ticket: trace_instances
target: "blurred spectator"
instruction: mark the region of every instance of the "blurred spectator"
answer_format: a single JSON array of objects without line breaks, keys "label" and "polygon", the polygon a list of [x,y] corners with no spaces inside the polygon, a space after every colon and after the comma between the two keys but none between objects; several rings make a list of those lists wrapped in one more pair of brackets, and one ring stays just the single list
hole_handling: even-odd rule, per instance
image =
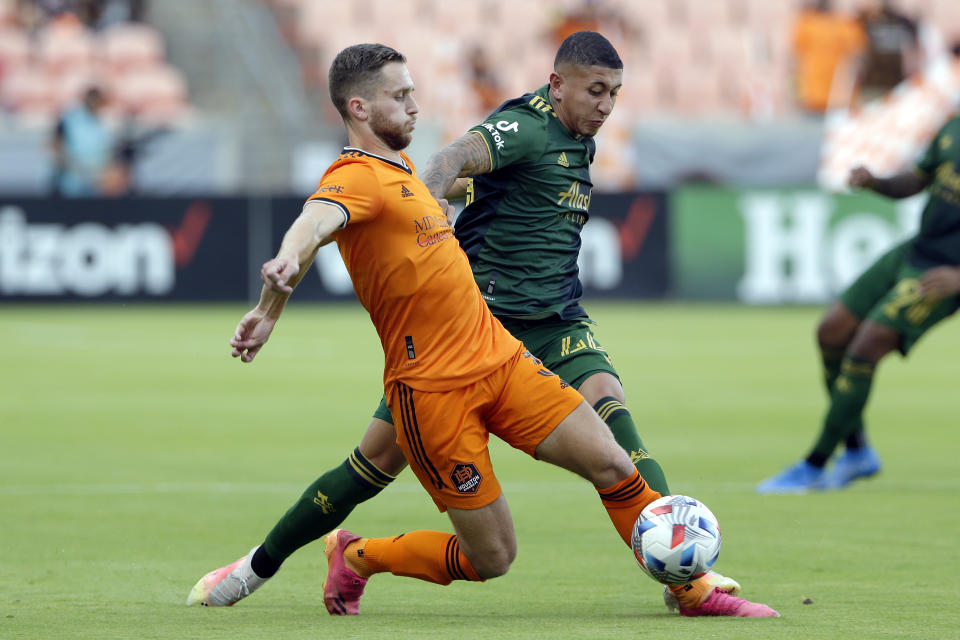
[{"label": "blurred spectator", "polygon": [[600,10],[595,0],[584,0],[580,5],[560,14],[551,29],[551,35],[557,46],[573,33],[581,31],[599,31],[602,17]]},{"label": "blurred spectator", "polygon": [[816,0],[808,3],[799,13],[795,22],[793,36],[794,60],[796,67],[796,88],[799,104],[809,112],[822,113],[831,105],[831,93],[847,91],[852,97],[856,64],[866,45],[866,35],[860,23],[853,17],[834,12],[830,0]]},{"label": "blurred spectator", "polygon": [[861,13],[860,19],[867,36],[867,46],[859,81],[862,100],[871,100],[884,94],[920,68],[917,25],[906,16],[896,11],[889,0],[869,0]]},{"label": "blurred spectator", "polygon": [[142,21],[146,7],[146,0],[17,0],[17,14],[22,25],[32,31],[36,31],[44,25],[60,20],[74,20],[88,27],[98,29],[120,22]]},{"label": "blurred spectator", "polygon": [[474,44],[471,48],[469,54],[470,80],[473,92],[480,106],[482,113],[487,114],[491,112],[504,101],[504,93],[499,78],[482,45]]},{"label": "blurred spectator", "polygon": [[557,48],[570,34],[580,31],[594,31],[601,32],[614,41],[620,40],[637,42],[643,37],[630,17],[622,13],[614,6],[604,0],[582,0],[579,4],[566,11],[561,9],[556,15],[547,32]]},{"label": "blurred spectator", "polygon": [[105,101],[102,91],[96,87],[91,87],[85,93],[81,104],[68,110],[60,118],[52,135],[51,147],[54,157],[54,169],[52,179],[52,193],[65,197],[78,197],[104,195],[104,183],[106,178],[111,188],[115,188],[116,177],[112,172],[114,140],[112,134],[101,117],[101,110]]}]

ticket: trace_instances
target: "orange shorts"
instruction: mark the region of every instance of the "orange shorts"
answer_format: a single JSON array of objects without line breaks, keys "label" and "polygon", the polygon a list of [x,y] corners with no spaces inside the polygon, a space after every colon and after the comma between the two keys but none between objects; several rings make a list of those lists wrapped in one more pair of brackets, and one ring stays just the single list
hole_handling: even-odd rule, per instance
[{"label": "orange shorts", "polygon": [[535,448],[584,400],[579,393],[544,366],[522,346],[511,359],[484,379],[464,387],[442,392],[427,392],[415,390],[401,383],[390,384],[385,394],[396,425],[397,441],[416,475],[442,512],[448,507],[463,509],[478,509],[495,501],[502,492],[493,471],[487,445],[491,433],[535,458]]}]

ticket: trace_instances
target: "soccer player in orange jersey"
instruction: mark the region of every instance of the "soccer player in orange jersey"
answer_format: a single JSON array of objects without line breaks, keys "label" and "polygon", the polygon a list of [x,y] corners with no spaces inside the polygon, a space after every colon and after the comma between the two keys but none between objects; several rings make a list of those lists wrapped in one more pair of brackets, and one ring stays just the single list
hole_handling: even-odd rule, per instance
[{"label": "soccer player in orange jersey", "polygon": [[[505,574],[516,555],[516,541],[509,509],[490,462],[486,443],[491,433],[534,457],[568,469],[593,483],[620,537],[629,545],[632,526],[641,508],[661,495],[648,487],[631,460],[580,394],[543,366],[493,317],[475,284],[470,267],[450,229],[448,204],[434,200],[402,150],[409,144],[418,110],[404,56],[384,45],[354,45],[337,54],[329,75],[331,98],[344,119],[350,144],[324,175],[317,190],[285,235],[277,256],[262,266],[263,288],[259,304],[243,317],[231,342],[234,355],[250,363],[268,339],[291,293],[321,244],[336,240],[357,294],[377,329],[385,353],[384,393],[396,423],[396,441],[415,474],[441,511],[447,511],[456,534],[419,530],[395,537],[361,538],[341,529],[327,536],[328,572],[323,599],[331,614],[356,614],[368,577],[383,571],[443,584],[456,580],[484,580]],[[764,609],[742,615],[777,615],[772,609],[744,601],[746,606]]]}]

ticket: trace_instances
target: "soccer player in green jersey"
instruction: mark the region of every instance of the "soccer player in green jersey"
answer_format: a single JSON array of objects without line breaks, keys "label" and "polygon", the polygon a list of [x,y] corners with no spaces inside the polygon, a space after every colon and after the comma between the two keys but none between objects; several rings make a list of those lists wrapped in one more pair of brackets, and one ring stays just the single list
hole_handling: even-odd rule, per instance
[{"label": "soccer player in green jersey", "polygon": [[[849,184],[856,188],[866,188],[892,198],[906,198],[928,188],[929,199],[923,211],[919,233],[882,256],[855,281],[825,313],[817,332],[830,402],[819,437],[807,457],[756,486],[759,493],[802,493],[812,490],[844,488],[854,480],[878,474],[881,466],[879,456],[865,441],[863,415],[877,365],[887,354],[898,350],[904,357],[923,334],[960,307],[960,116],[955,116],[940,130],[914,169],[888,178],[875,178],[868,169],[859,166],[850,173]],[[829,470],[825,465],[841,442],[847,447]]]},{"label": "soccer player in green jersey", "polygon": [[[550,369],[580,391],[611,430],[651,488],[665,495],[670,493],[662,468],[648,453],[627,410],[620,380],[605,349],[596,340],[589,317],[579,303],[582,293],[577,264],[581,229],[587,220],[592,186],[589,169],[596,149],[593,138],[613,109],[622,81],[622,63],[614,47],[600,34],[587,31],[573,34],[559,46],[549,83],[534,92],[504,103],[491,116],[432,157],[422,178],[435,198],[467,197],[467,204],[456,222],[456,236],[468,257],[482,295],[502,324]],[[316,480],[270,532],[263,543],[234,563],[205,575],[194,587],[187,604],[230,605],[249,594],[273,574],[293,551],[337,527],[357,504],[379,493],[407,464],[395,442],[393,418],[382,400],[361,442],[348,459]],[[693,583],[664,591],[667,606],[685,616],[756,616],[777,615],[771,608],[736,597],[741,587],[733,580],[713,572]]]}]

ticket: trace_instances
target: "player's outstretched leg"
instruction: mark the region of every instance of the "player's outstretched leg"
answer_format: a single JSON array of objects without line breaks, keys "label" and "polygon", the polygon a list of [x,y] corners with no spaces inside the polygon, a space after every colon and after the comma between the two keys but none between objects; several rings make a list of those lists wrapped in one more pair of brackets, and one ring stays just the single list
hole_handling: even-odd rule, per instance
[{"label": "player's outstretched leg", "polygon": [[199,580],[189,593],[186,604],[190,606],[196,604],[207,606],[231,606],[241,599],[251,594],[264,583],[265,579],[261,578],[254,573],[251,567],[251,560],[258,547],[255,547],[246,555],[231,564],[208,573]]},{"label": "player's outstretched leg", "polygon": [[325,473],[307,488],[296,503],[289,509],[268,534],[263,544],[257,546],[251,553],[230,565],[207,573],[191,590],[186,604],[204,604],[214,606],[230,606],[249,595],[277,572],[285,559],[298,549],[312,541],[320,538],[343,522],[356,505],[376,495],[395,478],[382,468],[398,473],[406,464],[402,453],[396,445],[393,424],[375,417],[368,427],[360,446],[341,464]]},{"label": "player's outstretched leg", "polygon": [[436,531],[414,531],[388,538],[363,538],[341,528],[326,536],[326,553],[328,560],[328,570],[324,586],[324,603],[330,615],[358,615],[359,601],[368,580],[374,574],[388,572],[395,575],[415,578],[444,586],[455,580],[482,581],[480,576],[460,549],[458,536]]}]

